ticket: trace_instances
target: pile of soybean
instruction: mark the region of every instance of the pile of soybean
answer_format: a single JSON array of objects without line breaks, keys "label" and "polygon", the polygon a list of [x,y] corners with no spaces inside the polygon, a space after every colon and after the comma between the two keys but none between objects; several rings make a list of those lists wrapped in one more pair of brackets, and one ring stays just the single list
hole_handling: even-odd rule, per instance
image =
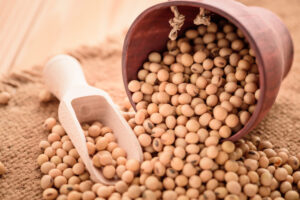
[{"label": "pile of soybean", "polygon": [[132,181],[134,177],[134,172],[136,175],[140,167],[139,161],[134,159],[127,159],[127,153],[123,148],[119,147],[116,139],[113,134],[113,130],[99,122],[94,122],[91,126],[86,123],[82,125],[86,139],[88,152],[92,159],[94,166],[101,170],[104,177],[111,180],[121,179],[128,183]]},{"label": "pile of soybean", "polygon": [[[120,200],[141,199],[187,200],[191,199],[210,200],[220,199],[231,200],[247,199],[256,200],[279,200],[283,199],[292,200],[299,199],[300,181],[299,161],[300,155],[292,156],[286,148],[276,149],[269,141],[263,141],[257,136],[249,136],[234,143],[230,141],[222,141],[241,129],[249,120],[259,98],[259,76],[254,53],[245,39],[242,32],[226,21],[221,21],[217,24],[212,23],[208,26],[199,26],[196,30],[187,30],[184,37],[167,43],[167,51],[162,53],[152,52],[137,75],[138,79],[130,82],[128,86],[137,109],[137,114],[128,113],[123,115],[134,131],[143,149],[143,163],[138,163],[134,160],[127,160],[126,153],[119,147],[111,129],[98,122],[82,125],[86,137],[90,155],[95,165],[109,178],[118,180],[114,187],[92,182],[75,148],[63,129],[53,117],[45,120],[45,127],[50,133],[47,140],[39,143],[43,153],[37,158],[43,175],[40,186],[44,189],[43,196],[44,200],[95,200]],[[101,156],[108,158],[109,162],[101,163]],[[129,106],[125,109],[130,110]]]}]

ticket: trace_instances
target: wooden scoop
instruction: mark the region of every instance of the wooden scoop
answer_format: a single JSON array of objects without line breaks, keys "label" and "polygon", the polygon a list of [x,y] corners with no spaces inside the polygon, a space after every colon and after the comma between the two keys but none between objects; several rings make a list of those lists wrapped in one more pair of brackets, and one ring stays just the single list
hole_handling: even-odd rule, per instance
[{"label": "wooden scoop", "polygon": [[88,153],[85,136],[81,127],[81,123],[86,122],[99,121],[112,129],[120,147],[122,147],[127,153],[127,159],[135,159],[141,162],[143,158],[142,149],[134,133],[126,121],[122,116],[108,94],[101,90],[88,85],[83,74],[80,64],[75,58],[65,55],[58,55],[51,59],[45,66],[44,73],[45,82],[49,90],[61,101],[58,110],[58,117],[61,124],[65,130],[79,154],[87,169],[90,174],[92,181],[99,182],[109,185],[114,184],[117,180],[107,180],[99,169],[95,168]]}]

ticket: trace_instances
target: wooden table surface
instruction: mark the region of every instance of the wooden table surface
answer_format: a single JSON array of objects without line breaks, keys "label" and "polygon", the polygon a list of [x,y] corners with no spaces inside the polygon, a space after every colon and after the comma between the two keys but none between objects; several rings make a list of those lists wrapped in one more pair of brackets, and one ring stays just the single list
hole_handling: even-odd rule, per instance
[{"label": "wooden table surface", "polygon": [[74,0],[0,0],[0,75],[6,74],[15,70],[22,69],[42,62],[50,55],[62,52],[68,49],[76,48],[80,45],[98,45],[106,36],[115,34],[123,30],[130,25],[137,15],[146,8],[163,0],[153,0],[149,1],[141,0],[86,0],[82,1]]},{"label": "wooden table surface", "polygon": [[[48,56],[65,51],[65,50],[75,48],[81,45],[97,45],[109,35],[116,34],[130,26],[135,17],[145,9],[150,6],[167,0],[65,0],[0,0],[0,76],[16,70],[23,69],[44,62]],[[285,7],[287,0],[275,0],[276,4],[269,0],[260,1],[240,0],[245,4],[262,6],[272,10],[273,5]],[[300,5],[299,0],[291,0],[296,4]]]}]

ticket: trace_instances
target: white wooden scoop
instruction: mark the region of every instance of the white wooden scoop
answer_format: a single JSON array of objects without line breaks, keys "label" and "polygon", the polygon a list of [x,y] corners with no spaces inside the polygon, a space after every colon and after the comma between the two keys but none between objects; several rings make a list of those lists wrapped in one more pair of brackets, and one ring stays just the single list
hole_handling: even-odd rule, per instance
[{"label": "white wooden scoop", "polygon": [[[114,184],[117,180],[108,180],[102,175],[101,170],[95,168],[90,157],[89,157],[86,145],[86,140],[83,131],[81,127],[81,123],[86,122],[99,121],[112,129],[114,134],[117,139],[119,146],[123,148],[127,153],[127,159],[135,159],[141,162],[143,158],[142,149],[134,133],[126,121],[122,116],[118,110],[110,97],[106,92],[88,85],[83,74],[80,64],[75,58],[65,55],[58,55],[51,59],[46,65],[44,71],[44,76],[45,82],[49,90],[61,101],[58,110],[58,117],[60,122],[74,145],[90,174],[92,181],[99,182],[110,185]],[[96,73],[101,73],[101,71],[97,71]]]}]

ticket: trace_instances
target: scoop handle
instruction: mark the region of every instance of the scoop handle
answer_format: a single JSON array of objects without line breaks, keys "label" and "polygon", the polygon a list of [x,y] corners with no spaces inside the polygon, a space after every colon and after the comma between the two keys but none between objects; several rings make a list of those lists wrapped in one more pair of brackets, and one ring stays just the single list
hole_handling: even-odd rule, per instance
[{"label": "scoop handle", "polygon": [[79,62],[73,57],[66,55],[61,54],[54,57],[47,62],[44,69],[44,77],[45,83],[49,90],[60,100],[61,100],[68,90],[72,89],[73,87],[84,86],[88,86],[88,84],[85,78]]}]

